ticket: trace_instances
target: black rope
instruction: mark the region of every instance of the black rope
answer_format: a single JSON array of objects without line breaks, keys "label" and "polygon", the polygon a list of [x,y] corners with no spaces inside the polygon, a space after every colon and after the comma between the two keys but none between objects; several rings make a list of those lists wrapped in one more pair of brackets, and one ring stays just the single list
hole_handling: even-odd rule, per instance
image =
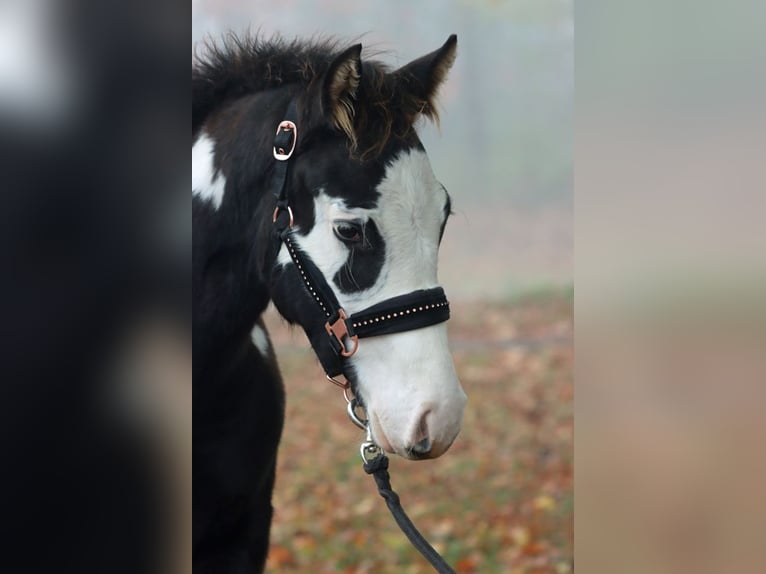
[{"label": "black rope", "polygon": [[393,491],[390,482],[390,476],[388,472],[389,459],[382,453],[375,458],[364,463],[365,472],[372,475],[376,483],[379,493],[384,499],[397,524],[413,546],[420,552],[439,574],[454,574],[456,573],[420,533],[402,508],[398,494]]}]

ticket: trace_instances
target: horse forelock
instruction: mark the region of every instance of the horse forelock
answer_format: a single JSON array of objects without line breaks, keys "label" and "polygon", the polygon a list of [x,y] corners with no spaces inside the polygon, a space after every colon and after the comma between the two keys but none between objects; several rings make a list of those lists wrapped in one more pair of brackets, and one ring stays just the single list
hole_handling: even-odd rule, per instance
[{"label": "horse forelock", "polygon": [[[336,56],[346,48],[346,43],[334,38],[316,38],[309,40],[287,40],[279,36],[265,39],[256,34],[240,36],[230,34],[219,42],[207,41],[200,46],[193,60],[192,73],[192,132],[194,138],[218,110],[242,97],[278,87],[293,86],[304,116],[317,115],[319,91],[312,88],[328,69]],[[426,100],[419,97],[406,88],[406,81],[395,73],[383,62],[363,56],[360,84],[353,97],[344,100],[344,105],[349,107],[348,121],[335,124],[346,135],[351,155],[367,160],[380,156],[393,136],[404,141],[414,136],[414,122],[416,115],[423,115],[438,123],[438,111]],[[414,115],[403,110],[418,110],[419,114]],[[309,126],[319,118],[307,118]]]}]

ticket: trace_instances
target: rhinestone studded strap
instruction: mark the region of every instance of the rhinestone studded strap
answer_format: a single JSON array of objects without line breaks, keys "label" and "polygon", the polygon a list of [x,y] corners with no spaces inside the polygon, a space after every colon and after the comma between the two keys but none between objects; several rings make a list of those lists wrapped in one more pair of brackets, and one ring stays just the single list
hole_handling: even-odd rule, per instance
[{"label": "rhinestone studded strap", "polygon": [[293,230],[287,229],[282,234],[282,240],[302,279],[305,286],[311,296],[322,310],[327,319],[337,319],[340,304],[321,273],[308,255],[302,252],[293,239]]},{"label": "rhinestone studded strap", "polygon": [[388,299],[351,316],[352,327],[359,338],[389,334],[422,328],[443,322],[448,320],[450,316],[449,303],[442,287],[436,287],[431,289],[414,291],[410,293]]},{"label": "rhinestone studded strap", "polygon": [[[345,320],[349,331],[361,338],[390,334],[422,328],[446,321],[450,318],[449,303],[442,287],[436,287],[431,289],[419,290],[387,299],[352,315]],[[283,241],[308,291],[330,322],[337,320],[341,306],[321,273],[310,258],[300,250],[293,239],[291,230],[286,230],[283,234]]]}]

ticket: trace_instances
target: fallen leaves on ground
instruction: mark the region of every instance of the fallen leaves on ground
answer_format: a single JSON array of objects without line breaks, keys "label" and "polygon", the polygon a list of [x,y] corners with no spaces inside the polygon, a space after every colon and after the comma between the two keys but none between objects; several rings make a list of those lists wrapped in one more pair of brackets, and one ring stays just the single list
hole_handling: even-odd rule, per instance
[{"label": "fallen leaves on ground", "polygon": [[[567,296],[516,302],[512,304],[453,303],[449,330],[455,363],[469,400],[460,437],[442,458],[414,463],[393,456],[390,469],[393,486],[417,527],[460,573],[566,574],[572,572],[573,534],[572,305]],[[268,569],[273,572],[350,573],[424,573],[432,571],[426,561],[412,548],[391,517],[372,480],[363,472],[357,449],[363,435],[347,420],[342,393],[326,381],[300,329],[290,330],[273,314],[269,325],[287,390],[287,415],[280,451]]]}]

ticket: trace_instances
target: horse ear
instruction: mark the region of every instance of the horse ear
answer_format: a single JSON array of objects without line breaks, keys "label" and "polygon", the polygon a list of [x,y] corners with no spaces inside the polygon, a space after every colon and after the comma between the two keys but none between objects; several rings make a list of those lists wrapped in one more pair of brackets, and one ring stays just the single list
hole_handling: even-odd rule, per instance
[{"label": "horse ear", "polygon": [[444,81],[456,58],[457,46],[457,36],[452,33],[442,47],[405,65],[394,72],[403,86],[403,90],[408,97],[405,103],[406,112],[415,120],[418,114],[422,114],[438,122],[438,116],[435,104],[438,91]]},{"label": "horse ear", "polygon": [[361,61],[362,44],[357,44],[348,48],[333,60],[324,76],[323,83],[322,106],[324,114],[330,117],[335,125],[347,135],[352,141],[356,140],[353,125],[353,118],[354,114],[353,101],[360,83],[362,70]]}]

